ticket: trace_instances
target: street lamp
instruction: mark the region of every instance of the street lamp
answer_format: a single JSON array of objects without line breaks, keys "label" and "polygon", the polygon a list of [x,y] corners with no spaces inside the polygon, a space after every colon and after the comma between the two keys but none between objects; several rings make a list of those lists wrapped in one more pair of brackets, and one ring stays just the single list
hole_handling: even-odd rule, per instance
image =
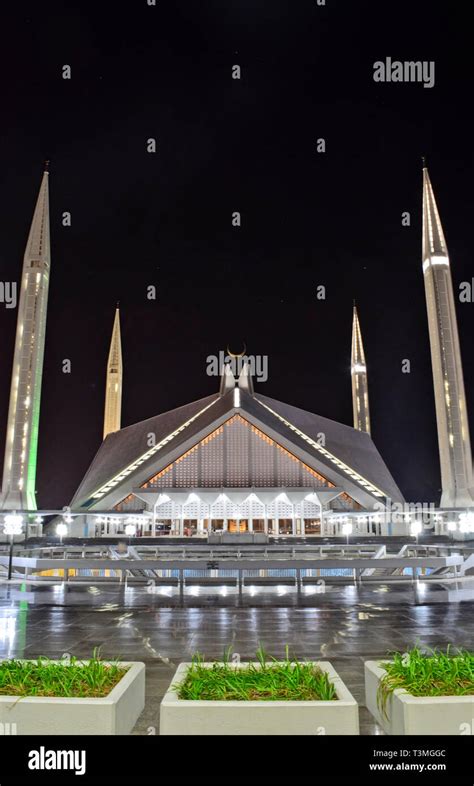
[{"label": "street lamp", "polygon": [[60,542],[62,545],[63,537],[67,535],[68,531],[68,528],[65,522],[60,522],[56,527],[56,533],[59,537],[60,538]]},{"label": "street lamp", "polygon": [[8,567],[8,580],[11,580],[12,570],[13,546],[14,542],[14,535],[22,535],[23,525],[23,519],[21,515],[14,513],[5,515],[4,520],[4,534],[10,536],[9,566]]},{"label": "street lamp", "polygon": [[410,529],[411,535],[416,537],[416,544],[418,547],[418,537],[419,535],[422,531],[422,526],[421,522],[417,521],[413,521],[410,527]]},{"label": "street lamp", "polygon": [[345,536],[346,534],[347,541],[347,545],[349,545],[349,538],[352,533],[353,529],[353,527],[352,523],[348,522],[347,522],[343,524],[342,528],[342,532]]},{"label": "street lamp", "polygon": [[137,530],[135,524],[131,523],[125,525],[125,534],[128,536],[129,540],[129,546],[132,545],[130,544],[131,538],[135,536]]}]

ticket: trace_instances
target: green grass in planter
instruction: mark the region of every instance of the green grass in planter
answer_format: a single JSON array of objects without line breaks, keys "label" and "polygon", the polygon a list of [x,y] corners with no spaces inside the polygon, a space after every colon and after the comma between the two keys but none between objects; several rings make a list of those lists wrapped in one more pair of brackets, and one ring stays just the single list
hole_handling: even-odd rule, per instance
[{"label": "green grass in planter", "polygon": [[377,696],[378,705],[386,714],[386,705],[389,697],[395,689],[400,688],[417,697],[455,696],[474,695],[474,653],[462,650],[452,653],[448,647],[446,651],[434,650],[423,653],[417,646],[404,653],[395,652],[391,656],[392,660],[379,664],[387,672],[380,681]]},{"label": "green grass in planter", "polygon": [[52,661],[45,657],[40,657],[33,661],[6,660],[0,662],[0,695],[24,697],[28,696],[45,697],[65,697],[84,698],[93,697],[98,698],[107,696],[128,670],[120,666],[115,662],[108,664],[103,662],[95,650],[93,656],[86,664],[72,656],[68,661]]},{"label": "green grass in planter", "polygon": [[257,652],[258,666],[250,663],[241,668],[237,668],[226,659],[222,662],[214,662],[210,668],[203,665],[204,659],[202,655],[196,654],[183,682],[175,686],[179,698],[184,700],[241,701],[298,701],[337,700],[336,691],[327,674],[310,663],[302,663],[295,659],[291,661],[288,656],[284,662],[279,662],[274,658],[269,659],[261,648]]}]

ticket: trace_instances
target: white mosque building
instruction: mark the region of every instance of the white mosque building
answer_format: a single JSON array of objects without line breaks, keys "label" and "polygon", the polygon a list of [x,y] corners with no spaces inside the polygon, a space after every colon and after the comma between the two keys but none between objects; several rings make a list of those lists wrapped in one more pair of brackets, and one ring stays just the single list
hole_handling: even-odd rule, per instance
[{"label": "white mosque building", "polygon": [[[71,502],[70,535],[90,536],[123,534],[128,520],[138,522],[138,535],[205,535],[211,532],[259,533],[276,536],[385,535],[406,534],[408,520],[391,515],[395,506],[403,510],[404,498],[371,438],[367,369],[358,315],[354,306],[351,367],[354,422],[351,427],[257,393],[248,356],[229,356],[223,370],[220,389],[210,396],[121,429],[122,363],[119,309],[116,310],[107,370],[103,441]],[[427,300],[442,481],[442,496],[437,518],[446,528],[473,505],[472,457],[449,256],[427,168],[423,172],[423,271]],[[24,258],[12,378],[0,510],[32,515],[36,508],[36,459],[50,264],[48,172],[44,173]]]}]

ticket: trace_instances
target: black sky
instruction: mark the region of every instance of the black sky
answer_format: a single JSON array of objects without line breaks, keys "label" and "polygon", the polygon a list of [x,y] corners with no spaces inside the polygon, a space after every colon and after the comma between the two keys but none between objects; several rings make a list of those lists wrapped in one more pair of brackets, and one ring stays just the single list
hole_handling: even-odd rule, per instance
[{"label": "black sky", "polygon": [[[214,392],[219,381],[206,375],[206,357],[230,346],[269,356],[269,381],[257,387],[263,393],[345,423],[352,424],[349,364],[353,297],[357,299],[368,362],[373,438],[408,500],[436,500],[440,483],[427,322],[421,266],[421,155],[426,154],[450,252],[455,289],[474,276],[472,232],[474,209],[471,102],[473,79],[471,28],[460,4],[419,0],[328,0],[324,8],[314,0],[158,0],[155,8],[143,1],[54,3],[23,2],[2,11],[0,162],[0,281],[19,281],[24,248],[45,158],[50,158],[52,261],[40,431],[38,501],[41,508],[67,504],[101,442],[106,363],[115,303],[121,301],[124,364],[123,422],[124,426]],[[431,90],[419,84],[375,84],[372,63],[384,58],[436,61],[436,86]],[[0,305],[0,445],[4,445],[16,312]],[[474,304],[457,304],[471,426],[474,430],[474,365],[471,349]],[[146,300],[147,285],[158,286],[157,302]],[[231,212],[242,212],[242,228],[231,227]],[[157,138],[157,154],[146,153],[146,139]],[[72,212],[72,227],[61,226],[62,211]],[[316,300],[317,285],[326,285],[327,301]],[[316,153],[316,139],[326,138],[327,153]],[[400,225],[403,211],[411,211],[412,227]],[[241,81],[230,78],[233,64],[242,66]],[[63,358],[72,360],[72,375],[62,374]],[[72,80],[61,79],[64,64],[72,67]],[[403,358],[411,360],[411,374],[400,372]]]}]

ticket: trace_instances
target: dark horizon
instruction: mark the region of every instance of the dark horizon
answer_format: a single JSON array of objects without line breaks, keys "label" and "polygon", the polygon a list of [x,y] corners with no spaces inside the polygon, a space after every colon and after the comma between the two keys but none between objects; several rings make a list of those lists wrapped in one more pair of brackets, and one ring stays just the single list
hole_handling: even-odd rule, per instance
[{"label": "dark horizon", "polygon": [[[124,365],[122,422],[125,426],[215,392],[220,380],[206,375],[206,356],[245,344],[250,355],[269,355],[269,382],[255,385],[258,392],[352,426],[350,359],[353,298],[357,302],[368,367],[373,440],[408,501],[439,502],[440,479],[432,374],[421,260],[421,157],[425,154],[449,249],[455,296],[462,281],[473,281],[470,234],[474,207],[472,133],[469,107],[473,70],[469,57],[469,30],[459,9],[424,0],[387,3],[379,9],[367,0],[317,6],[313,0],[242,3],[223,9],[213,0],[196,5],[188,1],[166,6],[130,6],[46,3],[42,8],[29,2],[5,13],[6,44],[2,53],[5,116],[2,128],[0,206],[3,223],[0,281],[19,281],[24,250],[45,160],[49,158],[52,261],[40,424],[37,487],[39,508],[61,507],[69,502],[101,443],[106,364],[116,302],[120,300]],[[399,60],[428,60],[436,63],[436,85],[374,83],[373,63],[390,56]],[[0,461],[2,466],[17,312],[0,304],[2,348],[0,359]],[[474,428],[474,361],[469,350],[474,304],[456,302],[471,432]],[[146,153],[146,139],[157,138],[157,154]],[[242,212],[242,227],[231,227],[232,211]],[[327,153],[316,153],[316,139],[326,138]],[[157,301],[146,300],[148,285],[157,286]],[[71,64],[72,80],[61,79],[62,65]],[[72,213],[72,227],[60,225],[63,211]],[[241,80],[230,78],[234,63],[242,67]],[[316,300],[316,287],[326,286],[326,301]],[[64,358],[72,360],[72,374],[61,373]],[[404,211],[411,213],[411,227],[401,226]],[[411,360],[411,374],[401,373],[404,358]]]}]

